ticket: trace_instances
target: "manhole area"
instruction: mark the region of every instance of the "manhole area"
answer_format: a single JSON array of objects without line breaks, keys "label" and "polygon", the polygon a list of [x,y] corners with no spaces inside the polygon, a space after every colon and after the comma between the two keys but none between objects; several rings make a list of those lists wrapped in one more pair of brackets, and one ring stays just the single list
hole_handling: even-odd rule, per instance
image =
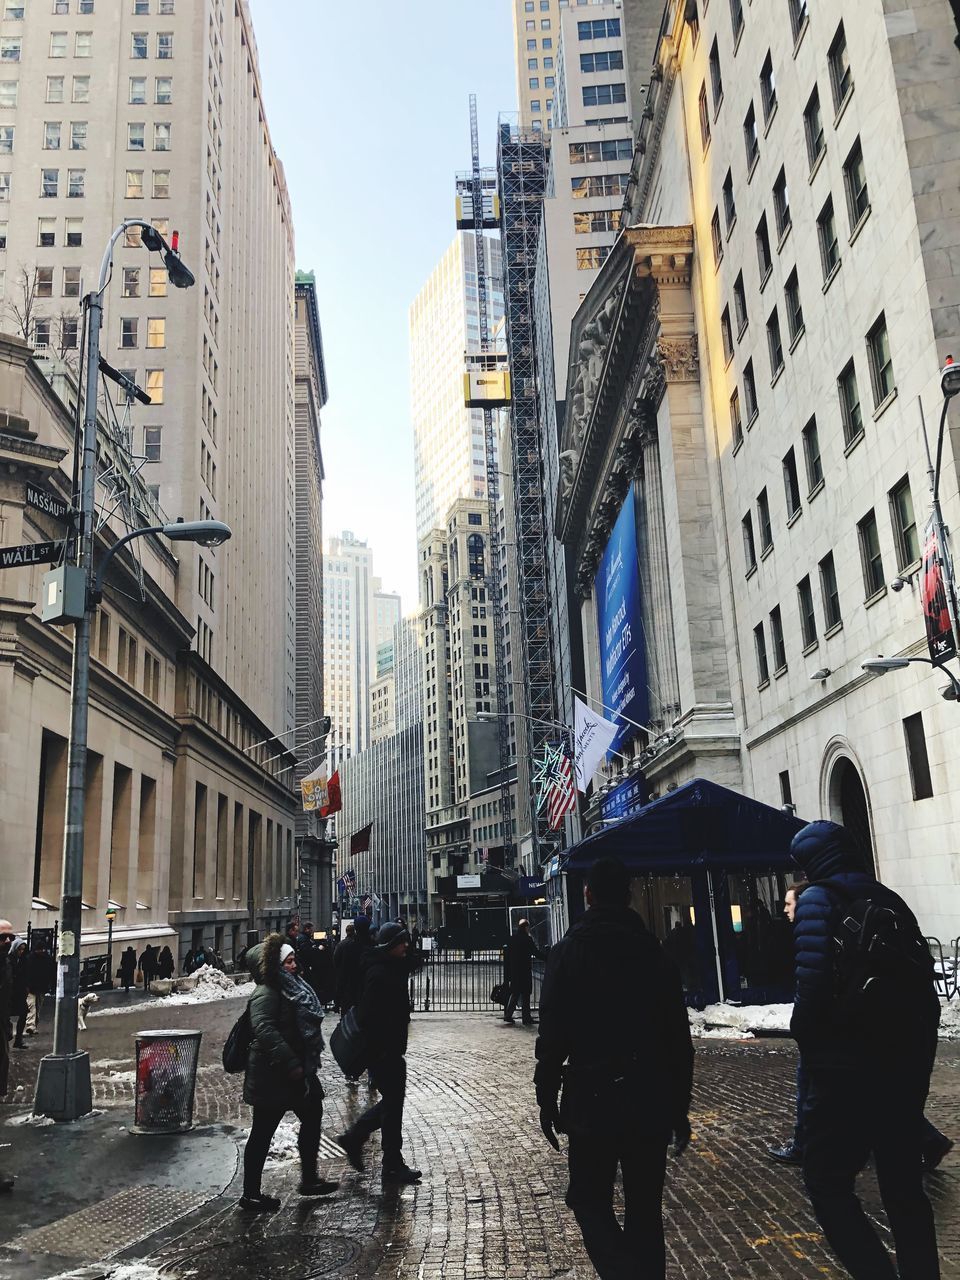
[{"label": "manhole area", "polygon": [[344,1275],[344,1269],[357,1261],[362,1251],[360,1243],[346,1237],[334,1235],[310,1235],[292,1233],[272,1235],[251,1234],[243,1238],[214,1243],[180,1252],[177,1258],[163,1261],[159,1271],[164,1280],[178,1280],[189,1275],[189,1280],[223,1280],[224,1276],[241,1275],[247,1280],[310,1280],[314,1277]]},{"label": "manhole area", "polygon": [[128,1189],[84,1209],[24,1234],[12,1241],[9,1247],[32,1253],[48,1253],[71,1259],[95,1261],[129,1247],[194,1210],[209,1197],[204,1192],[185,1192],[165,1187],[143,1186]]}]

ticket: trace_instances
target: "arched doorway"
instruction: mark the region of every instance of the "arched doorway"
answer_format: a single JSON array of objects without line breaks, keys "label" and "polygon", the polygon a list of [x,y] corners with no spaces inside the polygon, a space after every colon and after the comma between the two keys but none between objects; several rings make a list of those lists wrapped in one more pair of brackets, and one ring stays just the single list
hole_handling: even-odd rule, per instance
[{"label": "arched doorway", "polygon": [[871,834],[868,802],[860,773],[848,757],[840,756],[836,761],[831,772],[829,788],[831,817],[846,828],[862,858],[866,869],[876,875],[876,866]]}]

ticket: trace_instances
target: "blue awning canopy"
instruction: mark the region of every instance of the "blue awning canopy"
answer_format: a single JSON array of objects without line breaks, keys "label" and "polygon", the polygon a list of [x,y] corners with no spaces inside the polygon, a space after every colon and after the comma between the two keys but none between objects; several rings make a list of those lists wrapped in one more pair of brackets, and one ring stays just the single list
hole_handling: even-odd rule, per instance
[{"label": "blue awning canopy", "polygon": [[789,848],[793,836],[805,825],[805,821],[705,779],[694,779],[618,822],[584,839],[560,856],[563,871],[583,871],[601,857],[619,857],[632,870],[670,873],[700,867],[790,867]]}]

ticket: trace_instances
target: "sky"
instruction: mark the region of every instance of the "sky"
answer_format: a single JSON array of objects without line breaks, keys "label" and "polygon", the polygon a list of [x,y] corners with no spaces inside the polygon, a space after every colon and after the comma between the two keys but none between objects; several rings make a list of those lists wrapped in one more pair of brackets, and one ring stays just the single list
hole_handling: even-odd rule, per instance
[{"label": "sky", "polygon": [[293,208],[298,268],[315,272],[329,394],[320,429],[325,469],[324,527],[327,538],[347,529],[373,546],[375,571],[386,589],[401,592],[405,613],[417,608],[413,450],[408,371],[408,307],[454,236],[454,176],[470,167],[469,93],[477,93],[482,163],[494,165],[497,115],[516,110],[511,0],[369,0],[364,4],[327,0],[250,0],[258,49],[267,117],[274,146],[285,168]]}]

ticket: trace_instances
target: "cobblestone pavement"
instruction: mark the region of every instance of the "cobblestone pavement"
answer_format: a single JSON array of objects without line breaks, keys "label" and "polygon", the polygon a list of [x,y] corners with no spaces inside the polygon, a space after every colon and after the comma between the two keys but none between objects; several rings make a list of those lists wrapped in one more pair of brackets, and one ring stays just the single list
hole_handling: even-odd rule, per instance
[{"label": "cobblestone pavement", "polygon": [[[307,1202],[296,1197],[296,1162],[288,1159],[268,1168],[264,1186],[284,1199],[280,1214],[249,1223],[225,1196],[199,1226],[186,1219],[177,1238],[153,1242],[150,1259],[172,1280],[200,1280],[230,1274],[241,1280],[283,1280],[284,1276],[413,1277],[422,1280],[509,1280],[513,1277],[593,1277],[574,1220],[563,1204],[566,1165],[541,1139],[531,1084],[534,1031],[474,1015],[415,1015],[408,1058],[409,1082],[405,1119],[405,1155],[425,1172],[421,1187],[386,1193],[380,1185],[375,1144],[368,1147],[368,1173],[358,1176],[341,1160],[323,1165],[326,1175],[342,1177],[342,1190],[331,1200]],[[766,1143],[789,1136],[793,1104],[795,1050],[789,1041],[698,1042],[693,1118],[695,1140],[681,1162],[671,1161],[665,1200],[671,1277],[800,1280],[842,1276],[821,1239],[795,1169],[774,1166],[763,1157]],[[132,1032],[139,1026],[197,1027],[204,1031],[195,1118],[200,1122],[248,1123],[238,1078],[225,1076],[218,1063],[222,1042],[240,1007],[236,999],[207,1005],[93,1018],[86,1041],[93,1058],[95,1105],[132,1114]],[[960,1278],[960,1143],[927,1185],[936,1207],[946,1280]],[[960,1046],[943,1045],[927,1113],[945,1131],[960,1138]],[[335,1135],[367,1099],[366,1086],[350,1091],[330,1060],[325,1067],[325,1134]],[[29,1094],[41,1044],[19,1057],[14,1069]],[[880,1213],[872,1173],[862,1178],[862,1191],[872,1211]]]}]

